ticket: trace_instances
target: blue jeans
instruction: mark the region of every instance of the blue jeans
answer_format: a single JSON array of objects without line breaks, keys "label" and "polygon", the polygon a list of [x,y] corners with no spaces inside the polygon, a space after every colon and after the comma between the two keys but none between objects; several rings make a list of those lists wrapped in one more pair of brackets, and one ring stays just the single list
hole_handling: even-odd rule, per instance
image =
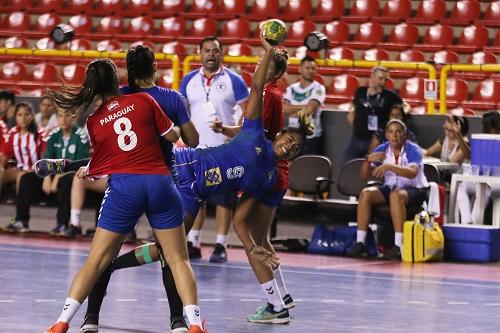
[{"label": "blue jeans", "polygon": [[365,157],[368,151],[369,146],[372,139],[359,139],[352,136],[347,146],[344,151],[342,159],[342,165],[343,167],[350,159]]}]

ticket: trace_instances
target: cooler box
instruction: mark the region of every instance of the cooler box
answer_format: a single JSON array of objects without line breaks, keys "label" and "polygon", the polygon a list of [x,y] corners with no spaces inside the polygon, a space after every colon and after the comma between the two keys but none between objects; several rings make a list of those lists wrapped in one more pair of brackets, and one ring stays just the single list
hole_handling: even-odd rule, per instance
[{"label": "cooler box", "polygon": [[444,251],[444,257],[445,261],[478,262],[497,262],[500,258],[500,228],[497,227],[478,225],[445,224],[442,228],[444,235],[445,242]]},{"label": "cooler box", "polygon": [[500,154],[498,153],[500,150],[500,135],[490,134],[471,134],[471,164],[481,166],[481,171],[483,166],[500,167]]}]

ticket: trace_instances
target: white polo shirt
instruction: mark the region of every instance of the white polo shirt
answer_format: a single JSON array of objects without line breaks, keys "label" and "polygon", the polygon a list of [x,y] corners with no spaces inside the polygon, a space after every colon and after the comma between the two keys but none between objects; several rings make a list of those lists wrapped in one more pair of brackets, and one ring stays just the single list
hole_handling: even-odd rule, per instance
[{"label": "white polo shirt", "polygon": [[[304,88],[300,87],[300,82],[293,83],[287,87],[285,94],[283,98],[288,101],[292,105],[307,105],[310,100],[317,100],[320,105],[313,113],[312,117],[314,126],[315,126],[314,133],[310,136],[308,138],[320,137],[322,133],[321,122],[321,107],[325,100],[325,93],[326,95],[325,87],[317,81],[313,81],[311,84]],[[290,116],[288,119],[288,126],[298,127],[298,117],[294,116]]]},{"label": "white polo shirt", "polygon": [[216,117],[220,119],[225,125],[236,125],[235,113],[237,109],[236,106],[244,102],[248,99],[249,93],[244,80],[237,74],[222,65],[221,67],[211,79],[208,79],[204,76],[202,68],[198,69],[192,71],[183,78],[180,91],[185,97],[189,103],[192,121],[199,133],[199,147],[202,148],[218,146],[228,141],[229,138],[221,134],[213,132],[209,126],[211,121]]}]

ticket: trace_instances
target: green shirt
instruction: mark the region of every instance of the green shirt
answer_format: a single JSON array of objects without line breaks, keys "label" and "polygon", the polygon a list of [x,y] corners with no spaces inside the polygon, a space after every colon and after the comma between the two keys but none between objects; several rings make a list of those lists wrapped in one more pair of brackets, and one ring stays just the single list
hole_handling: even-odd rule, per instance
[{"label": "green shirt", "polygon": [[86,130],[83,128],[75,126],[72,131],[71,135],[68,140],[64,140],[62,131],[58,128],[54,129],[50,134],[47,140],[47,145],[44,158],[56,159],[60,159],[62,158],[72,160],[78,160],[88,158],[90,155],[90,148],[89,139]]}]

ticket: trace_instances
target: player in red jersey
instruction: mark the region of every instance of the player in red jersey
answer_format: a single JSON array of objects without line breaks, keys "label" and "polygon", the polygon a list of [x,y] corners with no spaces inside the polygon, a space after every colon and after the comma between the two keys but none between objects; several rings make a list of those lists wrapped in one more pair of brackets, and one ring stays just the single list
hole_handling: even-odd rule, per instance
[{"label": "player in red jersey", "polygon": [[145,212],[165,255],[166,260],[170,266],[190,324],[189,333],[203,333],[198,304],[196,282],[188,258],[185,233],[182,218],[182,206],[180,197],[169,171],[165,164],[159,143],[160,136],[173,143],[179,139],[179,129],[175,127],[153,98],[146,93],[142,93],[123,96],[119,91],[117,74],[115,65],[108,59],[92,61],[88,67],[85,80],[81,88],[76,91],[68,88],[50,93],[58,107],[78,116],[89,107],[96,96],[103,98],[103,105],[88,118],[87,124],[92,150],[91,159],[88,166],[80,169],[77,173],[77,177],[96,177],[109,175],[108,189],[102,203],[98,224],[92,243],[89,255],[83,267],[74,278],[62,312],[56,323],[44,332],[49,333],[66,333],[69,328],[69,322],[75,314],[100,275],[117,255],[125,235],[133,229],[139,217]]}]

